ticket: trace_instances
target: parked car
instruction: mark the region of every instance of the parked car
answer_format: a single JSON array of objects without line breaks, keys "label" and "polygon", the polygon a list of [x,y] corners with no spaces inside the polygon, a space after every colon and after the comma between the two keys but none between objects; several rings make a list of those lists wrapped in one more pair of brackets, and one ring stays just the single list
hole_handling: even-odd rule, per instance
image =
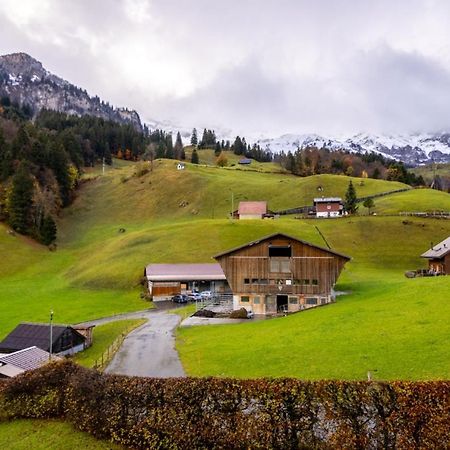
[{"label": "parked car", "polygon": [[209,299],[213,296],[212,295],[211,291],[202,291],[200,294],[203,299]]},{"label": "parked car", "polygon": [[192,293],[188,295],[188,299],[191,301],[201,301],[202,299],[202,297],[200,293],[196,292],[192,292]]},{"label": "parked car", "polygon": [[177,294],[171,298],[172,301],[176,303],[186,303],[188,302],[188,298],[186,295],[182,294]]}]

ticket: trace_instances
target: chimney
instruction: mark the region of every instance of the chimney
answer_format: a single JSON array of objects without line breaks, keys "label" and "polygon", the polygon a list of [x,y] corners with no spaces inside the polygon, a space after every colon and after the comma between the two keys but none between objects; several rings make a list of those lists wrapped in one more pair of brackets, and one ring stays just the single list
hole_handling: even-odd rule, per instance
[{"label": "chimney", "polygon": [[431,250],[433,250],[433,242],[431,242]]}]

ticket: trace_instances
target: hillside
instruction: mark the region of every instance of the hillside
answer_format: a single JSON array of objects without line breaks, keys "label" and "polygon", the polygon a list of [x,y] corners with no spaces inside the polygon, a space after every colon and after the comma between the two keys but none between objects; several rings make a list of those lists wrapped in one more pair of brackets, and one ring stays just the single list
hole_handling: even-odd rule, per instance
[{"label": "hillside", "polygon": [[[449,313],[448,304],[442,301],[450,291],[450,278],[410,280],[403,277],[404,270],[426,266],[418,256],[427,249],[430,241],[437,242],[450,234],[450,221],[412,218],[405,222],[402,217],[353,217],[337,220],[296,220],[292,216],[274,220],[238,222],[227,219],[233,191],[235,204],[242,199],[265,199],[273,209],[309,204],[321,185],[323,195],[344,195],[350,177],[325,175],[303,178],[288,175],[188,165],[184,171],[176,170],[174,161],[160,160],[154,162],[153,171],[145,173],[142,166],[121,162],[119,167],[108,168],[105,175],[95,168],[83,184],[74,203],[64,210],[58,224],[59,236],[55,253],[26,239],[6,233],[6,227],[0,227],[0,252],[12,256],[0,263],[0,301],[4,307],[0,320],[0,338],[22,320],[45,321],[52,307],[58,322],[75,322],[114,313],[148,308],[149,304],[139,298],[139,282],[144,266],[151,262],[210,262],[211,255],[275,231],[282,231],[320,245],[324,243],[315,226],[320,229],[335,250],[349,254],[354,258],[347,266],[338,288],[353,293],[339,298],[337,304],[285,318],[239,326],[180,330],[179,346],[186,369],[193,374],[223,374],[241,376],[273,375],[280,376],[364,378],[366,370],[378,368],[381,378],[439,378],[449,374],[445,336],[450,332],[444,319]],[[402,184],[376,180],[364,180],[363,186],[354,178],[358,197],[403,188]],[[405,202],[400,195],[425,196],[423,202],[435,201],[435,191],[415,190],[375,200],[378,208],[391,197],[390,211],[404,211]],[[234,343],[261,335],[259,347],[252,354]],[[450,210],[450,197],[439,198],[440,207]],[[394,360],[399,354],[404,358],[394,365]],[[287,348],[294,356],[286,356]],[[387,347],[393,352],[386,355]]]}]

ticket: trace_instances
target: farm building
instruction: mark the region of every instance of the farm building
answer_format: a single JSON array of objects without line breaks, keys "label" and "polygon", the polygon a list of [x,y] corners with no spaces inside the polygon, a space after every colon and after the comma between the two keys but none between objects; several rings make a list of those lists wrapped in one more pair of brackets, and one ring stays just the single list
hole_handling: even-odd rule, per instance
[{"label": "farm building", "polygon": [[207,290],[221,293],[229,290],[226,278],[219,264],[150,264],[145,269],[145,276],[147,280],[149,293],[153,296],[153,300],[164,300],[174,295],[194,290],[202,291]]},{"label": "farm building", "polygon": [[238,210],[234,212],[233,216],[238,219],[242,220],[253,219],[261,219],[265,217],[268,213],[267,208],[267,201],[241,201],[239,203]]},{"label": "farm building", "polygon": [[[0,353],[11,353],[31,347],[35,346],[45,351],[50,351],[50,324],[20,323],[0,344]],[[73,354],[86,349],[86,338],[80,333],[72,327],[64,325],[52,325],[52,353],[62,355]]]},{"label": "farm building", "polygon": [[238,309],[242,307],[252,311],[256,314],[275,314],[281,311],[295,312],[307,308],[333,302],[333,288],[345,264],[350,258],[344,255],[280,233],[276,233],[217,255],[214,258],[219,262],[225,274],[233,292],[233,308]]},{"label": "farm building", "polygon": [[[49,362],[51,354],[41,349],[35,346],[7,354],[0,354],[0,378],[10,378],[18,375],[26,371],[36,369]],[[52,360],[60,358],[52,356]]]},{"label": "farm building", "polygon": [[450,275],[450,236],[443,241],[436,245],[431,244],[431,248],[421,255],[421,257],[428,259],[429,271],[431,274],[442,275]]},{"label": "farm building", "polygon": [[338,197],[322,197],[318,198],[314,198],[314,205],[316,213],[316,217],[322,217],[326,218],[337,217],[342,216],[344,208],[342,199]]}]

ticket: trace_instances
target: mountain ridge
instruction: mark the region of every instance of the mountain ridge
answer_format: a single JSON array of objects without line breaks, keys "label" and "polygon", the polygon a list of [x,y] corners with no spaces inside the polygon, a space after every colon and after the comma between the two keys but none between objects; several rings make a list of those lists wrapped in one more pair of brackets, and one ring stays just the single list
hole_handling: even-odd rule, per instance
[{"label": "mountain ridge", "polygon": [[23,52],[0,55],[0,96],[7,96],[13,101],[30,107],[34,117],[43,109],[49,109],[77,116],[90,115],[123,124],[130,124],[138,130],[142,131],[142,125],[139,115],[136,111],[125,108],[115,108],[106,103],[97,96],[92,97],[84,90],[46,70],[40,61]]}]

